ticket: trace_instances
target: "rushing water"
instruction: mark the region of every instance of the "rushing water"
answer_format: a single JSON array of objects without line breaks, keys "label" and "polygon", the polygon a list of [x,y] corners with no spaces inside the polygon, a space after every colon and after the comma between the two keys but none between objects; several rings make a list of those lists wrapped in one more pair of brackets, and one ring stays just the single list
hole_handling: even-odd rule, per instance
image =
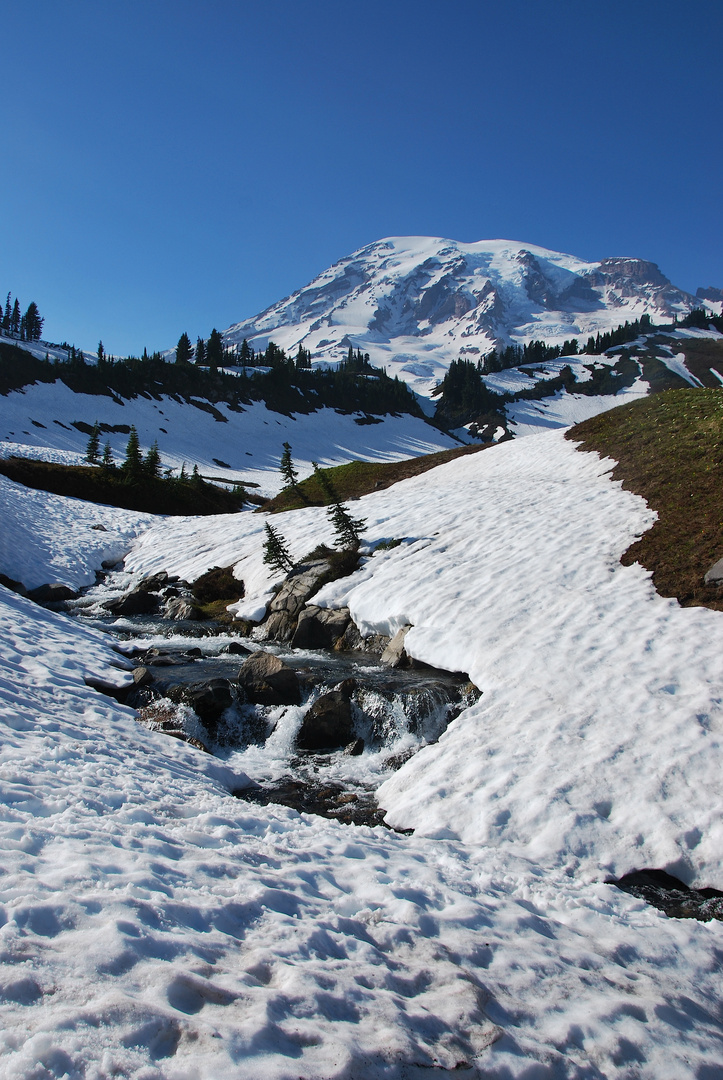
[{"label": "rushing water", "polygon": [[[205,744],[213,753],[254,780],[259,787],[240,794],[260,802],[274,801],[357,823],[377,823],[383,815],[372,794],[386,776],[426,744],[436,741],[453,718],[480,695],[465,676],[430,669],[392,670],[366,653],[293,650],[287,646],[241,637],[229,627],[206,623],[174,621],[157,616],[113,617],[100,606],[128,586],[125,574],[111,576],[71,607],[80,618],[116,636],[121,648],[153,671],[153,684],[129,699],[147,725],[160,730],[174,729]],[[228,654],[230,643],[245,650],[273,652],[297,672],[304,688],[301,705],[268,706],[247,703],[236,681],[245,656]],[[356,745],[323,753],[298,751],[295,740],[307,711],[319,697],[350,679],[354,681],[350,700]],[[229,681],[235,699],[214,727],[213,737],[188,705],[175,704],[166,694],[174,686],[195,684],[218,678]]]}]

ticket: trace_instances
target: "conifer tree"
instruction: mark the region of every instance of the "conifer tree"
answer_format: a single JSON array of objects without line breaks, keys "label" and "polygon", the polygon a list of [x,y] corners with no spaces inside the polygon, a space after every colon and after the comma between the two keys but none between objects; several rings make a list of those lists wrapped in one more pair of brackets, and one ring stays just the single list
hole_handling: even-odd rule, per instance
[{"label": "conifer tree", "polygon": [[341,548],[356,551],[358,549],[362,532],[366,523],[365,519],[357,519],[353,518],[344,504],[337,501],[330,505],[327,511],[327,516],[334,529],[336,539]]},{"label": "conifer tree", "polygon": [[11,297],[11,293],[8,291],[2,321],[2,329],[6,331],[10,330],[12,314]]},{"label": "conifer tree", "polygon": [[20,331],[21,316],[19,302],[17,297],[14,302],[10,319],[10,331],[16,334]]},{"label": "conifer tree", "polygon": [[102,340],[98,342],[97,353],[97,359],[99,363],[103,362],[105,358],[105,353],[103,345]]},{"label": "conifer tree", "polygon": [[206,362],[206,346],[203,338],[199,336],[197,339],[195,350],[194,360],[197,365],[204,365]]},{"label": "conifer tree", "polygon": [[239,361],[244,367],[253,363],[254,356],[253,352],[246,339],[243,339],[239,353]]},{"label": "conifer tree", "polygon": [[263,562],[279,573],[287,573],[294,567],[284,537],[267,522],[265,525],[266,537],[263,547],[264,553]]},{"label": "conifer tree", "polygon": [[111,445],[109,441],[106,441],[101,462],[101,466],[105,469],[109,469],[114,468],[114,462]]},{"label": "conifer tree", "polygon": [[135,426],[131,425],[129,437],[126,449],[126,456],[122,468],[129,476],[134,477],[138,475],[142,469],[142,460],[138,435]]},{"label": "conifer tree", "polygon": [[298,473],[293,464],[291,453],[291,445],[287,442],[283,442],[283,453],[280,462],[280,470],[284,483],[285,488],[290,487],[295,489],[297,487]]},{"label": "conifer tree", "polygon": [[206,347],[206,362],[212,370],[223,363],[224,356],[223,341],[222,336],[218,330],[214,328],[211,332]]},{"label": "conifer tree", "polygon": [[147,453],[144,459],[143,464],[144,469],[150,476],[157,477],[160,475],[162,464],[158,447],[157,441],[154,441]]},{"label": "conifer tree", "polygon": [[86,461],[93,466],[99,464],[99,445],[100,427],[97,420],[94,425],[88,440],[86,452]]},{"label": "conifer tree", "polygon": [[193,354],[193,348],[189,337],[187,333],[183,332],[178,341],[176,349],[176,363],[183,364],[191,362]]},{"label": "conifer tree", "polygon": [[25,336],[27,341],[35,341],[40,340],[44,320],[40,315],[37,305],[33,300],[29,305],[24,317],[25,323]]}]

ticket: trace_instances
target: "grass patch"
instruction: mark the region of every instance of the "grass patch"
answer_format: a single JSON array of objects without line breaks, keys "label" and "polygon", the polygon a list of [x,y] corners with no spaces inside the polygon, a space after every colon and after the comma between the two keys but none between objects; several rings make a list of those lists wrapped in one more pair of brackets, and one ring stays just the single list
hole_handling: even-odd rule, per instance
[{"label": "grass patch", "polygon": [[704,606],[723,611],[723,590],[703,584],[704,573],[723,555],[723,388],[673,390],[624,405],[572,427],[566,437],[582,443],[583,450],[595,450],[618,461],[611,476],[623,482],[623,487],[642,496],[658,514],[658,522],[627,550],[620,561],[626,566],[636,561],[652,572],[655,587],[662,596],[676,597],[683,606]]},{"label": "grass patch", "polygon": [[[387,488],[400,481],[423,473],[458,457],[478,452],[493,444],[463,446],[400,461],[383,463],[357,461],[320,471],[328,478],[342,502],[358,498],[373,491]],[[294,488],[286,488],[263,506],[264,512],[278,513],[311,505],[318,506],[329,505],[330,499],[313,474]]]},{"label": "grass patch", "polygon": [[161,515],[205,515],[237,512],[248,499],[242,490],[232,491],[204,482],[200,477],[183,480],[176,478],[157,478],[147,475],[131,481],[119,468],[111,470],[90,466],[73,466],[15,457],[0,460],[0,473],[25,486],[95,503]]}]

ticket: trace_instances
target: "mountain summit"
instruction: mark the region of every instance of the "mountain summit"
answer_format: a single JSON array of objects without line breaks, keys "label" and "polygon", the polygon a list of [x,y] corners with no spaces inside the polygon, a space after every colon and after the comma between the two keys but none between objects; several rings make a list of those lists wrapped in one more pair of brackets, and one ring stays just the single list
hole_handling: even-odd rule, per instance
[{"label": "mountain summit", "polygon": [[454,358],[477,359],[497,346],[543,338],[549,345],[602,332],[647,313],[655,321],[671,321],[701,304],[695,297],[673,286],[654,263],[634,258],[608,258],[593,263],[533,245],[504,240],[485,240],[473,243],[426,237],[391,237],[370,244],[334,264],[307,285],[255,317],[231,326],[223,335],[227,343],[240,343],[244,338],[257,348],[265,348],[269,340],[293,353],[301,343],[314,360],[339,361],[346,355],[349,345],[369,353],[372,361],[413,384],[418,392],[429,393]]}]

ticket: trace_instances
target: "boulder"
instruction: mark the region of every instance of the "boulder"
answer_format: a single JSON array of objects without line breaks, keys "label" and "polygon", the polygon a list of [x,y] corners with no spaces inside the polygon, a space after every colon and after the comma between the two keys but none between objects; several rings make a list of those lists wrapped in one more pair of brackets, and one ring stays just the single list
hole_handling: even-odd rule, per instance
[{"label": "boulder", "polygon": [[140,687],[148,685],[154,681],[154,676],[148,667],[142,665],[133,669],[133,679],[135,686]]},{"label": "boulder", "polygon": [[79,598],[79,593],[75,591],[63,584],[57,583],[45,584],[28,591],[26,595],[34,601],[41,604],[61,602],[69,600],[73,600]]},{"label": "boulder", "polygon": [[299,749],[310,750],[323,750],[349,745],[354,739],[350,699],[348,695],[339,690],[333,690],[318,698],[306,713],[297,737],[297,745]]},{"label": "boulder", "polygon": [[407,655],[404,648],[404,642],[407,634],[411,626],[408,625],[403,627],[394,635],[381,655],[381,662],[393,668],[405,666],[407,659]]},{"label": "boulder", "polygon": [[268,606],[268,615],[264,625],[267,639],[289,642],[295,630],[298,617],[308,601],[332,575],[331,564],[328,559],[318,559],[300,565],[292,570]]},{"label": "boulder", "polygon": [[310,604],[299,613],[296,629],[291,640],[292,647],[310,649],[332,649],[336,643],[344,634],[350,621],[349,609],[324,609]]},{"label": "boulder", "polygon": [[378,656],[384,651],[390,640],[388,636],[376,634],[363,638],[354,622],[351,618],[343,634],[334,645],[334,649],[338,651],[357,651],[366,652]]},{"label": "boulder", "polygon": [[25,587],[21,582],[11,578],[1,573],[0,574],[0,585],[2,585],[8,589],[24,596],[27,595],[27,591]]},{"label": "boulder", "polygon": [[235,655],[243,655],[247,656],[251,655],[251,650],[250,650],[233,639],[226,645],[222,647],[220,651],[222,654]]},{"label": "boulder", "polygon": [[137,589],[146,592],[157,592],[161,590],[163,586],[169,583],[169,576],[166,571],[161,571],[144,579],[138,584]]},{"label": "boulder", "polygon": [[718,586],[723,585],[723,558],[721,558],[706,572],[704,579],[704,584],[709,585]]},{"label": "boulder", "polygon": [[226,679],[219,678],[212,679],[186,685],[176,685],[169,688],[167,692],[167,697],[174,702],[189,705],[196,713],[205,726],[213,728],[225,710],[231,706],[234,700],[230,682]]},{"label": "boulder", "polygon": [[254,703],[269,705],[298,705],[301,700],[301,687],[296,672],[287,666],[276,655],[263,651],[256,651],[246,660],[239,671],[238,681],[243,688],[249,700]]},{"label": "boulder", "polygon": [[202,613],[193,601],[192,596],[172,596],[165,600],[162,609],[162,613],[165,617],[176,620],[188,620],[197,621],[203,617]]},{"label": "boulder", "polygon": [[107,602],[102,606],[112,614],[132,616],[134,615],[156,613],[159,606],[159,597],[147,591],[137,588],[119,598]]}]

